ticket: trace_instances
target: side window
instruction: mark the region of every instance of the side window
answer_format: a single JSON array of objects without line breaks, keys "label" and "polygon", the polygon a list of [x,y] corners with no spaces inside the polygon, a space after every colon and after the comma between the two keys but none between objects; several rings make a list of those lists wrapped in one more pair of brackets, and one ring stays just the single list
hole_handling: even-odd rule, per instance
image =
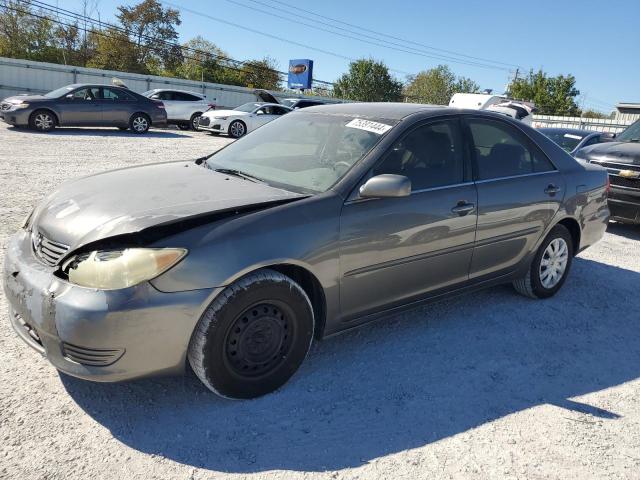
[{"label": "side window", "polygon": [[589,139],[581,148],[602,142],[601,136],[600,135],[596,135]]},{"label": "side window", "polygon": [[289,112],[289,110],[279,107],[272,107],[273,109],[272,114],[277,115],[283,115]]},{"label": "side window", "polygon": [[180,96],[179,100],[184,101],[199,101],[203,100],[199,97],[187,93],[179,92],[180,93],[176,93]]},{"label": "side window", "polygon": [[99,93],[99,88],[82,88],[73,92],[73,100],[95,100],[100,98]]},{"label": "side window", "polygon": [[103,88],[103,97],[105,100],[122,101],[132,100],[134,98],[124,91],[107,88]]},{"label": "side window", "polygon": [[255,111],[255,114],[259,115],[263,115],[267,113],[267,111],[266,107],[262,107]]},{"label": "side window", "polygon": [[473,139],[478,179],[485,180],[554,170],[553,166],[547,158],[541,154],[536,154],[532,151],[526,138],[518,131],[506,124],[499,122],[484,120],[469,120],[468,124]]},{"label": "side window", "polygon": [[159,97],[157,97],[161,100],[165,101],[169,101],[174,99],[173,92],[165,91],[158,93]]},{"label": "side window", "polygon": [[386,174],[394,174],[407,176],[412,182],[412,191],[461,183],[464,179],[464,149],[458,122],[454,120],[450,120],[421,126],[412,131],[395,143],[379,165],[373,169],[373,175]]}]

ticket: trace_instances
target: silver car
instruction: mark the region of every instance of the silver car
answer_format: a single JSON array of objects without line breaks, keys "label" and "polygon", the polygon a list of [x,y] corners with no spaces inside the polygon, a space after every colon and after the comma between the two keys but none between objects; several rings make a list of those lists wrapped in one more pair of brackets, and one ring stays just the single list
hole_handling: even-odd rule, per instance
[{"label": "silver car", "polygon": [[123,169],[73,180],[44,199],[8,243],[3,283],[15,332],[60,370],[88,380],[112,381],[183,372],[188,364],[208,388],[225,397],[250,399],[283,386],[304,360],[313,338],[322,338],[404,309],[471,290],[509,282],[527,297],[542,299],[555,295],[567,278],[574,255],[602,238],[608,219],[606,170],[577,162],[550,139],[521,123],[497,114],[409,104],[362,103],[312,107],[283,116],[206,158]]}]

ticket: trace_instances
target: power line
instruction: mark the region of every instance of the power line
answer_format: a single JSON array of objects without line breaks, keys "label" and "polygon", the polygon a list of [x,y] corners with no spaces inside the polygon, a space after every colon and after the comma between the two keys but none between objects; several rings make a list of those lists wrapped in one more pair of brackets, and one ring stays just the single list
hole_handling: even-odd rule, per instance
[{"label": "power line", "polygon": [[[151,42],[160,43],[173,48],[179,48],[182,52],[186,51],[205,56],[208,58],[214,58],[226,61],[236,65],[235,68],[229,65],[224,67],[240,72],[247,73],[257,72],[262,70],[274,72],[281,76],[287,77],[287,73],[269,67],[250,64],[221,55],[196,49],[146,35],[140,36]],[[128,31],[122,27],[111,24],[74,12],[36,0],[32,0],[31,3],[40,8],[57,14],[63,12],[62,15],[70,17],[72,21],[85,21],[89,21],[93,26],[98,25],[105,28],[110,28],[128,35]],[[327,85],[334,85],[330,82],[319,80],[314,80],[315,83]],[[201,61],[200,59],[187,56],[183,54],[184,57],[195,61]],[[157,52],[162,50],[148,46],[144,47]],[[237,68],[240,65],[245,68]],[[81,30],[87,31],[87,28]]]},{"label": "power line", "polygon": [[[241,3],[236,0],[225,0],[229,3],[294,23],[336,35],[341,37],[376,46],[414,55],[477,67],[507,71],[510,69],[506,67],[459,59],[449,56],[438,54],[428,53],[423,50],[367,35],[356,32],[303,16],[296,16],[296,18],[289,18],[270,11],[247,5]],[[346,34],[334,31],[318,26],[318,23],[337,29],[351,33],[355,33],[355,35]],[[248,0],[254,3],[263,5],[276,10],[286,11],[259,1],[253,0]],[[315,23],[307,23],[300,20],[301,18],[313,21]],[[374,41],[367,40],[366,38],[374,39]],[[295,15],[288,12],[289,15]]]},{"label": "power line", "polygon": [[[440,48],[391,35],[363,27],[334,18],[319,14],[285,2],[280,0],[268,0],[274,3],[276,3],[311,15],[354,28],[380,36],[411,44],[431,50],[479,61],[493,63],[506,66],[523,68],[522,66],[515,64],[497,61],[481,57],[461,53],[450,50]],[[276,7],[270,6],[270,8],[278,8]],[[279,9],[281,11],[285,11],[287,10]]]}]

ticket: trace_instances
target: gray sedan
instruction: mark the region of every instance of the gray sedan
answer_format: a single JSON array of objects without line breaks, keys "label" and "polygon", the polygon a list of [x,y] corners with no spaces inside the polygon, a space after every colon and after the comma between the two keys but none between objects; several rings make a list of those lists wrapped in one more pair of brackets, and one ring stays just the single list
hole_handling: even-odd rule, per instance
[{"label": "gray sedan", "polygon": [[145,133],[152,126],[163,127],[167,126],[167,116],[163,102],[150,99],[122,87],[111,85],[81,84],[72,84],[41,95],[20,95],[4,99],[0,104],[0,119],[14,126],[27,126],[38,131],[47,132],[58,126],[112,126],[123,130],[130,129],[135,133]]},{"label": "gray sedan", "polygon": [[556,294],[567,278],[574,255],[601,239],[608,221],[606,170],[577,162],[550,139],[521,123],[497,114],[418,105],[362,103],[312,107],[283,116],[206,158],[122,169],[74,180],[46,197],[7,244],[4,279],[12,326],[24,341],[47,357],[58,370],[87,380],[112,381],[183,372],[188,364],[209,389],[225,397],[250,399],[281,387],[301,365],[313,341],[423,303],[508,282],[525,296],[542,300]]}]

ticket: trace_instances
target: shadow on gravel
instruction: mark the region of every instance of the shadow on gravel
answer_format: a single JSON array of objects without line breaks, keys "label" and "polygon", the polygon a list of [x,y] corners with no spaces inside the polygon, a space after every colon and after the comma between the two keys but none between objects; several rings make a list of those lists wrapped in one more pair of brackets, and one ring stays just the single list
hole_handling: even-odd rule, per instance
[{"label": "shadow on gravel", "polygon": [[113,129],[105,128],[83,128],[63,127],[57,128],[49,132],[38,132],[23,128],[10,127],[6,130],[18,133],[22,133],[34,135],[51,136],[92,136],[115,137],[124,137],[133,138],[140,137],[181,139],[188,138],[192,138],[188,135],[182,134],[166,130],[152,129],[143,134],[136,134],[130,131],[121,131],[114,127]]},{"label": "shadow on gravel", "polygon": [[619,223],[609,223],[607,228],[607,232],[615,235],[624,237],[633,240],[640,240],[640,225],[635,225]]},{"label": "shadow on gravel", "polygon": [[245,473],[282,469],[298,471],[324,471],[354,467],[377,458],[440,440],[521,410],[547,403],[568,410],[563,416],[613,422],[619,415],[571,398],[611,387],[640,377],[640,325],[638,321],[640,273],[577,258],[569,281],[557,296],[545,301],[534,301],[516,295],[509,287],[502,287],[435,304],[316,344],[300,372],[282,390],[257,400],[236,402],[223,400],[205,390],[193,375],[180,378],[147,380],[120,384],[94,384],[62,376],[62,382],[72,397],[90,416],[110,430],[116,439],[139,451],[159,455],[187,465],[225,472]]}]

